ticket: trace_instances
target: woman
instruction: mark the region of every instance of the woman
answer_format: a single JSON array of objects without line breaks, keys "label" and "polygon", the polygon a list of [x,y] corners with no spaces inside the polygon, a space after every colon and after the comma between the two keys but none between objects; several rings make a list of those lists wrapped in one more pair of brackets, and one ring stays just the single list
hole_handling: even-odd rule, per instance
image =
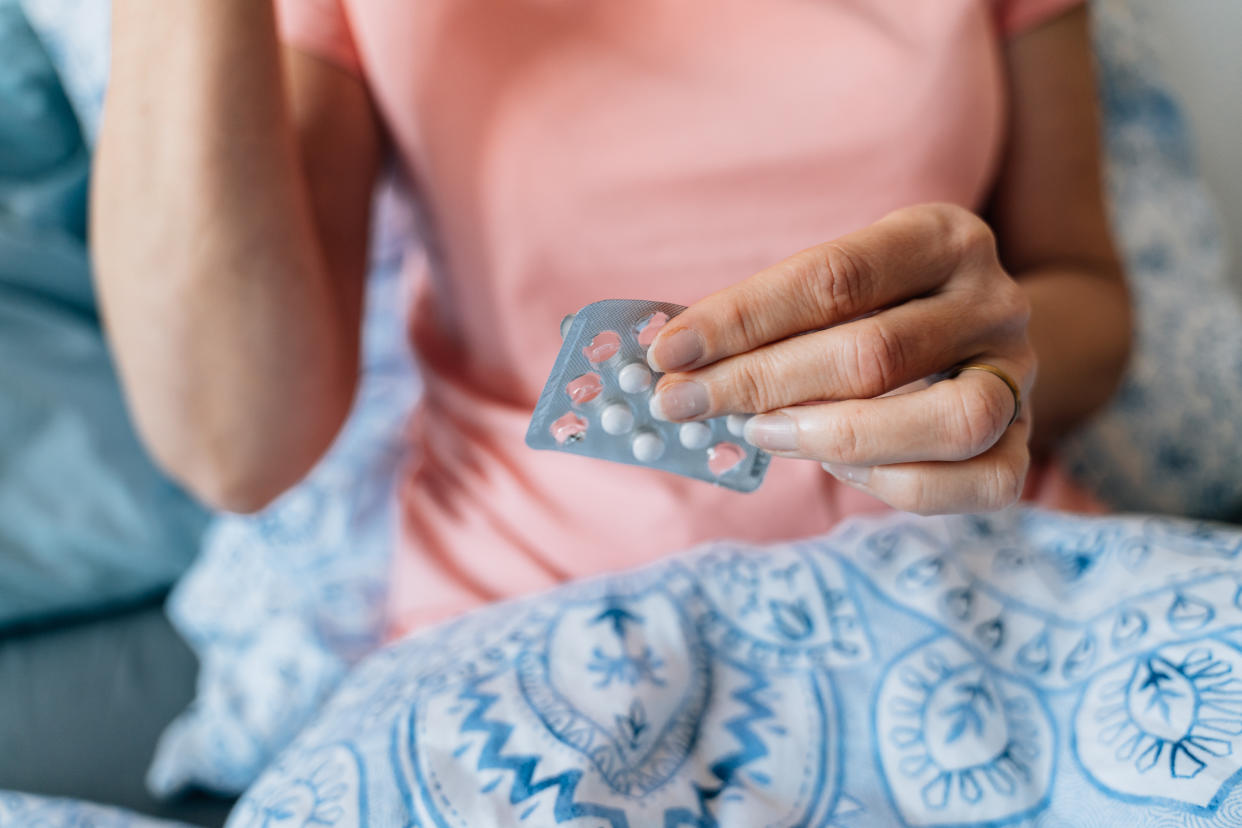
[{"label": "woman", "polygon": [[[1120,377],[1130,342],[1128,300],[1101,202],[1087,23],[1081,0],[774,0],[526,0],[281,0],[278,12],[253,0],[115,0],[112,83],[98,161],[93,218],[101,296],[138,426],[159,462],[205,500],[225,509],[256,510],[300,478],[326,449],[347,413],[355,385],[369,200],[386,155],[407,175],[431,255],[411,316],[428,395],[411,433],[420,457],[402,487],[403,537],[394,572],[392,619],[398,632],[483,603],[597,571],[633,566],[706,538],[774,539],[813,534],[876,502],[923,513],[997,509],[1017,499],[1028,471],[1029,443],[1042,450],[1104,402]],[[780,455],[760,492],[744,496],[656,472],[526,450],[521,435],[559,343],[560,318],[590,301],[617,296],[691,304],[652,345],[652,360],[665,371],[656,406],[678,422],[730,412],[756,413],[746,438]],[[912,393],[882,396],[925,377],[951,377]]]}]

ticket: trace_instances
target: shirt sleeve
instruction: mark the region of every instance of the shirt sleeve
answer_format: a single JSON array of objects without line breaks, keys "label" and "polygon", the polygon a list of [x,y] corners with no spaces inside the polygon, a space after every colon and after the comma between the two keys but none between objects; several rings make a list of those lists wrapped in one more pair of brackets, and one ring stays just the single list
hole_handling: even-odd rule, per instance
[{"label": "shirt sleeve", "polygon": [[361,63],[345,5],[345,0],[275,0],[278,24],[281,37],[286,44],[327,60],[355,74],[361,74]]},{"label": "shirt sleeve", "polygon": [[996,12],[1001,30],[1006,36],[1014,36],[1049,20],[1054,17],[1084,4],[1085,0],[994,0]]}]

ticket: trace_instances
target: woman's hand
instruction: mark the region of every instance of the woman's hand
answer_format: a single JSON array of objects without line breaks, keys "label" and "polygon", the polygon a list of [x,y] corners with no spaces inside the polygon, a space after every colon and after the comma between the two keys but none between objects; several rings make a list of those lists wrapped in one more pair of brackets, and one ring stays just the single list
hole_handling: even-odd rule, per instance
[{"label": "woman's hand", "polygon": [[653,344],[649,355],[654,369],[665,372],[652,403],[653,413],[666,420],[687,421],[733,413],[761,413],[747,423],[746,440],[779,456],[815,460],[839,478],[902,510],[927,514],[992,510],[1012,504],[1021,494],[1029,463],[1030,412],[1021,405],[1004,379],[984,371],[969,371],[930,385],[918,381],[940,377],[963,363],[986,363],[999,369],[1017,382],[1023,400],[1029,398],[1037,363],[1026,332],[1030,311],[1025,293],[1000,265],[992,232],[983,220],[961,207],[927,204],[900,210],[860,231],[810,249],[695,304],[668,324]]}]

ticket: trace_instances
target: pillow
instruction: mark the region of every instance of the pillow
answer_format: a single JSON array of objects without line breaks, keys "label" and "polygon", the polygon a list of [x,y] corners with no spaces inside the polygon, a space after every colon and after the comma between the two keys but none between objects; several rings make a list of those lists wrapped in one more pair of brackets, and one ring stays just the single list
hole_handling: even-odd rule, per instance
[{"label": "pillow", "polygon": [[1117,509],[1222,518],[1242,516],[1242,333],[1242,308],[1232,288],[1219,220],[1193,161],[1190,137],[1178,107],[1161,81],[1152,41],[1160,31],[1136,5],[1128,0],[1096,0],[1094,8],[1108,163],[1108,183],[1115,233],[1127,266],[1136,308],[1137,335],[1130,369],[1112,405],[1065,444],[1062,455],[1075,476]]},{"label": "pillow", "polygon": [[241,792],[310,718],[353,662],[380,644],[391,550],[396,478],[405,454],[404,425],[418,397],[419,384],[404,333],[408,286],[401,274],[410,221],[390,188],[379,200],[364,324],[363,373],[354,409],[334,446],[304,481],[256,516],[219,515],[212,526],[198,561],[176,588],[167,606],[172,621],[199,655],[201,667],[197,700],[164,733],[147,780],[156,795],[169,795],[192,786],[232,795]]},{"label": "pillow", "polygon": [[152,819],[117,809],[71,800],[46,798],[13,792],[0,791],[0,828],[99,828],[192,828],[184,824]]},{"label": "pillow", "polygon": [[0,0],[0,53],[5,56],[0,66],[0,112],[6,113],[0,120],[0,215],[40,228],[54,228],[84,236],[87,173],[89,165],[76,120],[54,69],[16,0]]},{"label": "pillow", "polygon": [[85,253],[75,239],[0,220],[0,628],[131,602],[166,589],[193,559],[206,514],[175,487],[149,462],[130,424],[104,339],[95,317]]},{"label": "pillow", "polygon": [[1242,811],[1242,612],[1235,600],[1242,571],[1242,530],[1144,518],[1078,518],[1034,509],[989,516],[920,518],[901,514],[851,521],[824,538],[763,547],[722,541],[642,569],[566,586],[536,598],[493,606],[390,645],[360,663],[312,723],[242,798],[227,823],[233,828],[258,827],[278,811],[288,825],[613,826],[1093,825],[1104,826],[1237,825]]},{"label": "pillow", "polygon": [[58,70],[63,85],[76,113],[87,141],[93,145],[97,136],[108,72],[111,11],[111,0],[19,0],[30,22],[38,33]]}]

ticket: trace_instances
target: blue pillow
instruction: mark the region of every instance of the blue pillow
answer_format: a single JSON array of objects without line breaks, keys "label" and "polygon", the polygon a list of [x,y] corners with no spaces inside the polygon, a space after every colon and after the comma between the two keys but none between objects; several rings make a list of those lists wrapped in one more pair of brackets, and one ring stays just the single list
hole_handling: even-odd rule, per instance
[{"label": "blue pillow", "polygon": [[20,0],[30,22],[39,34],[56,67],[87,141],[93,145],[97,136],[106,85],[109,57],[111,0]]},{"label": "blue pillow", "polygon": [[85,229],[86,185],[89,161],[73,110],[65,96],[57,74],[16,0],[0,0],[0,54],[5,55],[0,65],[0,123],[0,214],[40,227],[58,228],[83,238]]},{"label": "blue pillow", "polygon": [[84,249],[72,238],[0,220],[0,627],[132,601],[167,588],[195,556],[206,515],[152,466],[133,432],[94,310]]}]

